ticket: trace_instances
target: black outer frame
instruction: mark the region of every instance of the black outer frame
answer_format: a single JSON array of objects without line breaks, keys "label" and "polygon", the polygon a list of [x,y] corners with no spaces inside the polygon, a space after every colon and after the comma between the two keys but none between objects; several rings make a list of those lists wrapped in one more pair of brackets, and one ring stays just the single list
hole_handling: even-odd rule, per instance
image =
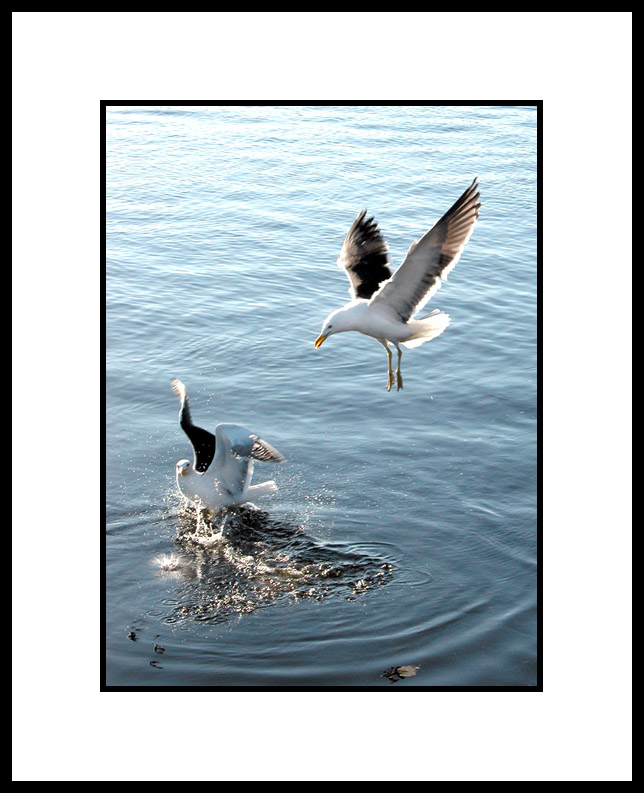
[{"label": "black outer frame", "polygon": [[[423,691],[488,692],[543,692],[543,494],[542,485],[543,463],[542,445],[543,391],[542,373],[543,289],[542,277],[543,251],[543,100],[449,100],[445,101],[419,100],[406,101],[392,100],[373,101],[257,100],[100,100],[100,142],[101,316],[101,500],[101,567],[100,574],[101,628],[100,692],[150,691],[154,692],[175,691],[199,692],[210,691],[397,691],[416,692]],[[537,463],[537,654],[537,684],[533,686],[417,686],[413,687],[369,686],[160,686],[111,686],[106,684],[106,537],[104,529],[106,524],[106,466],[105,461],[106,439],[106,378],[105,374],[106,350],[106,107],[115,105],[122,106],[396,106],[537,106],[537,379],[537,438],[538,442]]]}]

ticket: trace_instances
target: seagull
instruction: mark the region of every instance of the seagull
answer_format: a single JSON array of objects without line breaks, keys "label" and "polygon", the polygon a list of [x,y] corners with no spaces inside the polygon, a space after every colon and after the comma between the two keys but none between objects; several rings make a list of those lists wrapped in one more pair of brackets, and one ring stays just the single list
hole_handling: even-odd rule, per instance
[{"label": "seagull", "polygon": [[[357,331],[374,338],[387,350],[388,362],[387,391],[396,383],[397,391],[403,388],[401,369],[401,345],[407,348],[417,347],[441,334],[450,323],[449,315],[437,309],[425,316],[413,319],[438,289],[459,259],[479,216],[478,177],[434,226],[410,247],[403,262],[393,275],[389,267],[388,246],[373,218],[367,218],[365,209],[356,217],[347,234],[337,263],[344,269],[349,279],[351,301],[328,315],[314,344],[317,350],[329,336],[343,331]],[[392,352],[390,344],[398,350],[398,361],[395,380],[392,368]]]},{"label": "seagull", "polygon": [[250,484],[255,460],[282,463],[285,457],[270,444],[241,425],[228,423],[216,424],[214,434],[193,424],[185,385],[179,379],[173,379],[170,385],[181,401],[179,417],[180,425],[190,440],[194,453],[194,463],[185,458],[176,462],[176,479],[179,490],[188,501],[198,506],[202,505],[214,512],[224,507],[244,504],[250,500],[277,491],[276,483],[271,480],[254,485]]}]

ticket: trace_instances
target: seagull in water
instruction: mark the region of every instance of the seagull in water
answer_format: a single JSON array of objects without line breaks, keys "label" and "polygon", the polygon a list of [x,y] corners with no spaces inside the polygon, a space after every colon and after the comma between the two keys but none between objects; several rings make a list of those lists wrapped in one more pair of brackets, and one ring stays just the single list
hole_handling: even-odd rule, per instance
[{"label": "seagull in water", "polygon": [[193,424],[185,385],[179,379],[173,379],[170,386],[180,399],[181,405],[179,416],[180,425],[190,440],[194,453],[194,463],[184,458],[176,463],[176,479],[179,490],[186,499],[197,506],[202,505],[214,511],[224,507],[243,504],[250,500],[277,491],[277,486],[273,480],[254,485],[250,484],[255,460],[282,463],[285,457],[267,442],[241,425],[226,423],[217,424],[213,434]]},{"label": "seagull in water", "polygon": [[[365,209],[356,217],[347,234],[337,264],[344,268],[351,285],[349,291],[352,300],[325,318],[320,334],[314,343],[316,350],[331,335],[345,331],[357,331],[374,338],[387,350],[388,362],[387,390],[391,389],[395,382],[398,390],[403,388],[401,369],[401,345],[407,348],[417,347],[441,334],[449,324],[449,315],[437,309],[418,319],[413,318],[427,303],[459,259],[479,216],[478,181],[476,177],[471,185],[434,226],[417,241],[413,242],[403,262],[393,275],[389,267],[388,246],[373,218],[367,218]],[[395,381],[392,368],[392,352],[390,344],[397,348],[398,358]]]}]

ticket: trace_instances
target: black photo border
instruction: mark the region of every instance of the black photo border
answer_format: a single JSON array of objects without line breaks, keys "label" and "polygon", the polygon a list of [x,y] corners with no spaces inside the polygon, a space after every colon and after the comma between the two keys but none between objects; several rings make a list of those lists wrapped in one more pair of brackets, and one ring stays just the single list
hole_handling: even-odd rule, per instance
[{"label": "black photo border", "polygon": [[[189,692],[262,691],[314,691],[417,692],[421,691],[454,692],[543,692],[543,493],[542,489],[543,473],[543,384],[542,380],[543,250],[543,100],[382,100],[376,101],[287,100],[100,100],[100,187],[101,319],[100,331],[101,351],[101,540],[100,601],[101,605],[100,692],[148,692],[182,691]],[[300,686],[245,686],[109,685],[106,681],[106,505],[106,263],[106,110],[110,106],[273,106],[528,106],[537,108],[537,418],[537,642],[537,684],[532,686],[379,686],[328,686],[320,685]]]}]

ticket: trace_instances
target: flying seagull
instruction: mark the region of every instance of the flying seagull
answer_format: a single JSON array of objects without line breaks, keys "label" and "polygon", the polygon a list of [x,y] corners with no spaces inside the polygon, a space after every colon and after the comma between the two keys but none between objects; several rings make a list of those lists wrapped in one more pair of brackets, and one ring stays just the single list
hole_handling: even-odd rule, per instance
[{"label": "flying seagull", "polygon": [[271,480],[255,485],[250,484],[255,460],[281,463],[285,457],[267,442],[241,425],[226,423],[217,424],[213,434],[193,424],[185,385],[179,379],[173,379],[170,385],[181,401],[179,417],[180,425],[190,440],[194,453],[194,463],[184,458],[176,463],[176,479],[179,490],[188,501],[215,511],[223,507],[241,504],[277,490],[275,482]]},{"label": "flying seagull", "polygon": [[[417,347],[441,334],[449,324],[449,315],[436,309],[426,316],[414,319],[415,314],[423,308],[458,261],[471,234],[479,214],[478,177],[434,226],[417,241],[413,242],[403,262],[393,275],[389,266],[388,246],[373,218],[367,218],[365,209],[356,217],[347,234],[337,264],[344,268],[351,285],[349,291],[352,300],[325,318],[320,334],[313,344],[317,350],[329,335],[345,331],[357,331],[374,338],[386,349],[388,358],[388,391],[396,382],[397,390],[403,389],[401,370],[401,345],[407,348]],[[390,344],[399,351],[395,382]]]}]

